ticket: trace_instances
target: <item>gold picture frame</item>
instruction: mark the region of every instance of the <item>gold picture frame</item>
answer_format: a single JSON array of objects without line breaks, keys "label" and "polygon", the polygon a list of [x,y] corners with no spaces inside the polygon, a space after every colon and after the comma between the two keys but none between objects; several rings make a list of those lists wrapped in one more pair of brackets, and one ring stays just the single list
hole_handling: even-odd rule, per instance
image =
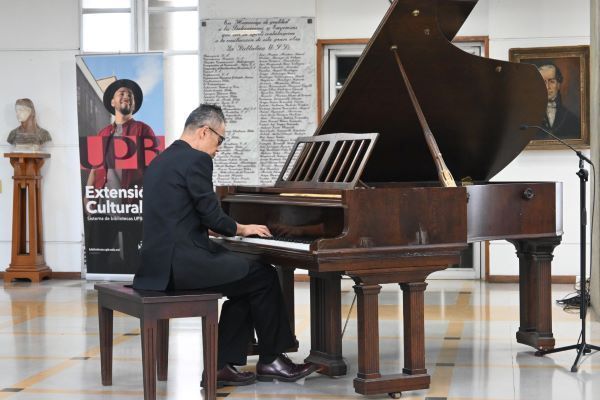
[{"label": "gold picture frame", "polygon": [[[527,63],[535,65],[542,75],[546,84],[549,102],[545,115],[539,125],[548,130],[572,146],[578,148],[589,148],[590,143],[589,126],[589,65],[590,53],[589,46],[561,46],[559,47],[515,48],[509,50],[509,61],[514,62]],[[564,148],[563,144],[538,129],[535,138],[528,144],[527,149],[553,149]]]}]

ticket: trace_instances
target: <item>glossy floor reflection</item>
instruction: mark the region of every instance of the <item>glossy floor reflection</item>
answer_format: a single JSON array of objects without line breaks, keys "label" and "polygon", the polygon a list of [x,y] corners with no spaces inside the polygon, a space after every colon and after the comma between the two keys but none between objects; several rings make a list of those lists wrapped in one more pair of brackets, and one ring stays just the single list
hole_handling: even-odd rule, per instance
[{"label": "glossy floor reflection", "polygon": [[[518,326],[518,286],[511,284],[487,284],[476,281],[431,281],[425,295],[426,317],[426,361],[432,381],[431,389],[403,393],[402,399],[528,399],[597,399],[600,392],[600,354],[585,356],[578,373],[569,372],[576,353],[571,351],[535,358],[532,349],[514,341]],[[0,398],[41,400],[60,399],[142,399],[141,351],[138,320],[115,313],[114,326],[115,340],[113,374],[113,386],[103,387],[100,381],[100,370],[96,296],[92,283],[52,280],[40,284],[16,283],[3,287],[0,294]],[[345,334],[343,349],[349,368],[347,376],[333,379],[315,374],[298,383],[258,383],[247,387],[219,389],[219,397],[230,399],[333,399],[388,398],[384,396],[363,397],[353,392],[352,381],[356,373],[356,314],[352,309]],[[171,321],[169,377],[167,382],[157,382],[158,399],[201,399],[200,382],[202,351],[199,319],[181,319]],[[380,298],[381,372],[396,372],[402,367],[402,314],[401,293],[397,285],[384,285]],[[289,356],[300,362],[308,352],[310,344],[309,295],[307,282],[296,285],[296,332],[301,344],[300,352]],[[581,328],[577,313],[567,313],[553,306],[553,328],[558,347],[576,343]],[[348,315],[354,294],[351,281],[343,280],[342,316]],[[600,345],[600,324],[589,317],[587,336],[589,343]],[[557,300],[573,290],[570,285],[554,285],[552,298]],[[253,369],[257,357],[250,357],[247,369]]]}]

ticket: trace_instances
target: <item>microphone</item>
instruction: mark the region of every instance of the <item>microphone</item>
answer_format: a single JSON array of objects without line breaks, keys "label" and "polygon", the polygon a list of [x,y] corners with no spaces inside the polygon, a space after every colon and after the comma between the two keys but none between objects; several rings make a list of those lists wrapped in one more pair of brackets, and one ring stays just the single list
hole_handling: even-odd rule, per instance
[{"label": "microphone", "polygon": [[584,155],[583,155],[581,151],[577,150],[563,140],[552,133],[548,130],[540,126],[536,125],[531,125],[523,124],[518,128],[521,130],[525,130],[531,128],[535,128],[547,134],[569,148],[575,152],[580,159],[586,161],[588,164],[592,165],[592,161]]}]

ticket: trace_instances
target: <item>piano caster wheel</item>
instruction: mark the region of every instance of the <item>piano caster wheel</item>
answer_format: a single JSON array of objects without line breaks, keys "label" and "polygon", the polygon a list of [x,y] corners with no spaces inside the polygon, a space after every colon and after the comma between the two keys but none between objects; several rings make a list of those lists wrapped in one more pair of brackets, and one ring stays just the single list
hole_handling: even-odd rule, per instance
[{"label": "piano caster wheel", "polygon": [[391,392],[393,393],[388,393],[388,396],[393,399],[400,399],[400,398],[402,394],[401,392]]}]

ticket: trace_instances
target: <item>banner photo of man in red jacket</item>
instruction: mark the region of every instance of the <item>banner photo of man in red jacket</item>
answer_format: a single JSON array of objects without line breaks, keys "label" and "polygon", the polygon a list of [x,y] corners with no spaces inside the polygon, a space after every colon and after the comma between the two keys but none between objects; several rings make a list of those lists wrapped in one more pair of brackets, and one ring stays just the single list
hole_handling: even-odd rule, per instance
[{"label": "banner photo of man in red jacket", "polygon": [[[138,270],[142,242],[143,172],[149,164],[164,148],[164,134],[162,68],[162,54],[157,54],[143,55],[110,55],[77,57],[77,74],[79,135],[84,227],[85,238],[84,257],[87,279],[126,279]],[[143,105],[152,112],[141,118]],[[145,91],[137,81],[145,82]]]}]

